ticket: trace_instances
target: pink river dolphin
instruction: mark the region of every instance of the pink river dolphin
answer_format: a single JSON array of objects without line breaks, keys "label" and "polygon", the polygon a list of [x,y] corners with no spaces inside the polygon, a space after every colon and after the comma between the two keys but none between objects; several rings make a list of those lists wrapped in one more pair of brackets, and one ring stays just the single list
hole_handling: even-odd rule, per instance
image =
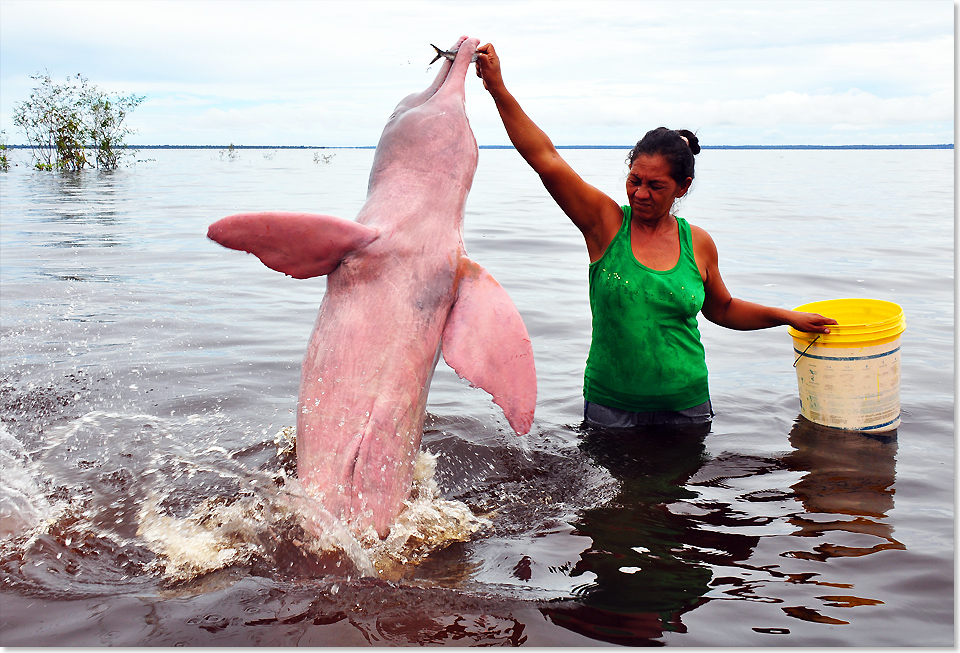
[{"label": "pink river dolphin", "polygon": [[326,215],[284,212],[243,213],[221,219],[210,226],[207,236],[225,247],[254,253],[266,266],[299,279],[328,275],[326,290],[303,361],[297,413],[297,467],[299,481],[324,508],[360,534],[372,527],[384,538],[409,495],[423,429],[428,391],[441,351],[447,364],[461,377],[490,394],[518,435],[530,431],[536,402],[536,379],[531,342],[521,317],[506,292],[486,270],[466,256],[462,235],[465,204],[478,163],[478,147],[465,112],[464,80],[479,40],[462,36],[453,61],[445,61],[430,87],[401,100],[385,126],[374,156],[366,201],[354,221]]}]

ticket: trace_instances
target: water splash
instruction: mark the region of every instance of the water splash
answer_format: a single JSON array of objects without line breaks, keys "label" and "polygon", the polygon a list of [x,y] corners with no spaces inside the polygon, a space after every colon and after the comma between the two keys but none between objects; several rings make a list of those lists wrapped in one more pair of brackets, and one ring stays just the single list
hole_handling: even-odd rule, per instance
[{"label": "water splash", "polygon": [[[356,538],[347,526],[325,511],[283,467],[269,483],[245,483],[246,490],[236,497],[216,496],[203,499],[185,516],[174,515],[163,505],[170,497],[166,490],[151,492],[139,512],[137,534],[158,557],[156,568],[173,582],[185,581],[227,567],[253,564],[258,560],[278,558],[278,552],[293,545],[304,555],[312,558],[311,565],[336,573],[394,579],[402,577],[407,569],[420,563],[432,552],[453,543],[467,540],[490,522],[477,516],[463,503],[442,499],[435,478],[437,455],[422,451],[416,462],[413,487],[410,496],[387,538],[381,540],[372,529]],[[275,435],[279,461],[291,456],[295,446],[295,430],[288,426]]]},{"label": "water splash", "polygon": [[4,424],[0,424],[0,538],[8,538],[20,535],[35,528],[50,518],[53,513],[53,509],[35,480],[40,474],[35,464],[31,462],[22,444],[9,432]]},{"label": "water splash", "polygon": [[490,524],[489,520],[474,514],[465,503],[442,499],[435,479],[437,455],[421,450],[415,463],[414,480],[411,495],[392,526],[389,535],[381,541],[371,528],[362,540],[365,548],[370,552],[381,577],[397,577],[404,566],[419,563],[433,551],[455,542],[467,541],[476,533]]}]

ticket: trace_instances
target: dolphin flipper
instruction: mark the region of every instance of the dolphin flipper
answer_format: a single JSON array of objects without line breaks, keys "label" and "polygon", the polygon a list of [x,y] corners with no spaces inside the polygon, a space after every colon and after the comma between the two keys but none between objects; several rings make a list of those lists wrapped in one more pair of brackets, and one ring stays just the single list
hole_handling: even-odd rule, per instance
[{"label": "dolphin flipper", "polygon": [[536,402],[537,381],[531,341],[521,317],[505,290],[486,270],[476,263],[464,257],[458,271],[460,278],[457,299],[448,317],[442,338],[442,350],[445,362],[461,377],[492,395],[495,403],[500,406],[514,431],[521,435],[528,432],[532,424]]},{"label": "dolphin flipper", "polygon": [[367,246],[379,236],[378,230],[358,223],[329,215],[274,211],[237,214],[222,219],[209,226],[207,237],[226,247],[255,254],[266,266],[295,278],[302,279],[325,275],[333,271],[347,254]]}]

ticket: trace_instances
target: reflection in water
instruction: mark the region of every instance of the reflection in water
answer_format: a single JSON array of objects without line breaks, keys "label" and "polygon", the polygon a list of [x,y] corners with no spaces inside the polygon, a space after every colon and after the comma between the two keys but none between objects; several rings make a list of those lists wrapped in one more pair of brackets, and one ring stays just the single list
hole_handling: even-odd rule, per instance
[{"label": "reflection in water", "polygon": [[119,171],[99,171],[95,173],[68,172],[33,176],[24,207],[27,221],[24,225],[35,234],[37,247],[68,251],[44,253],[40,255],[62,264],[67,254],[72,268],[65,273],[57,268],[47,271],[47,276],[59,280],[101,281],[108,277],[96,251],[87,253],[82,250],[132,246],[124,219],[130,213],[122,206],[127,202],[129,189],[123,182],[129,180]]},{"label": "reflection in water", "polygon": [[[362,581],[354,585],[323,587],[308,605],[281,606],[256,598],[257,610],[245,624],[244,635],[261,630],[266,633],[276,632],[277,626],[298,631],[297,645],[330,646],[370,645],[374,646],[415,644],[431,646],[520,646],[526,642],[525,625],[506,610],[504,615],[495,607],[447,592],[412,587],[399,596],[388,584],[375,581]],[[337,629],[323,628],[334,624],[340,625]],[[305,586],[300,596],[301,601],[307,593]]]},{"label": "reflection in water", "polygon": [[[862,556],[888,549],[905,549],[904,545],[893,538],[893,527],[884,521],[894,505],[895,458],[897,449],[896,432],[884,435],[834,429],[818,425],[800,417],[790,433],[790,444],[796,449],[782,458],[784,468],[804,472],[804,477],[791,488],[802,503],[807,515],[794,516],[788,521],[799,529],[793,534],[802,537],[820,537],[832,531],[871,535],[884,541],[869,547],[853,547],[827,543],[818,544],[813,551],[791,551],[782,555],[824,561],[829,558]],[[838,519],[826,520],[808,515],[836,515]]]},{"label": "reflection in water", "polygon": [[592,537],[592,547],[584,552],[571,574],[575,576],[591,572],[596,578],[580,588],[578,601],[543,610],[557,624],[594,639],[629,645],[645,644],[669,630],[684,631],[679,615],[700,605],[713,574],[702,558],[703,549],[748,552],[756,538],[699,531],[697,517],[670,510],[671,503],[695,498],[697,494],[684,486],[706,461],[704,438],[710,426],[688,429],[586,430],[580,447],[597,464],[609,470],[621,484],[619,494],[604,506],[583,511],[575,524],[578,534]]},{"label": "reflection in water", "polygon": [[[906,548],[892,537],[893,527],[884,520],[893,506],[896,435],[869,435],[819,426],[800,417],[789,435],[794,450],[779,458],[725,454],[709,460],[703,441],[708,430],[586,430],[580,446],[593,462],[609,470],[621,484],[617,497],[600,507],[582,511],[575,525],[578,534],[592,538],[592,546],[582,554],[571,575],[587,575],[593,579],[580,587],[578,600],[554,604],[542,610],[554,623],[596,640],[627,645],[651,645],[666,632],[686,632],[681,616],[712,599],[706,596],[713,587],[734,585],[722,594],[729,599],[784,603],[782,598],[755,595],[758,585],[730,575],[730,568],[755,569],[748,562],[761,537],[737,532],[779,521],[798,528],[792,535],[825,539],[808,551],[786,551],[783,557],[824,562],[833,557],[863,556],[887,549]],[[698,488],[719,487],[731,479],[753,477],[785,471],[804,474],[789,488],[743,493],[734,504],[698,499]],[[881,604],[876,599],[834,594],[816,597],[818,605],[781,607],[785,615],[808,622],[841,625],[849,622],[821,613],[822,607],[849,608]],[[803,510],[767,517],[747,514],[740,501],[781,503],[794,498]],[[789,574],[765,565],[763,569],[774,581],[849,588],[853,585],[810,580],[819,573]],[[877,545],[857,547],[829,542],[831,535],[840,532],[879,538]],[[790,632],[784,629],[753,628],[758,632]],[[727,568],[715,578],[716,568]]]}]

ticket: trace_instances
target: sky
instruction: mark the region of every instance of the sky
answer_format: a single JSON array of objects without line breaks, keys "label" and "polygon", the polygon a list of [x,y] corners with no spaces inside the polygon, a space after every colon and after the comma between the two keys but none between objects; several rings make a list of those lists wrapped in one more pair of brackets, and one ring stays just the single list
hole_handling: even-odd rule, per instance
[{"label": "sky", "polygon": [[[12,121],[14,107],[28,98],[38,72],[60,80],[79,73],[106,92],[146,96],[129,118],[129,145],[202,145],[375,146],[385,122],[402,97],[426,87],[437,73],[431,42],[448,49],[462,34],[495,44],[506,84],[527,112],[557,145],[622,145],[635,143],[647,129],[659,126],[696,131],[703,145],[819,145],[938,144],[954,142],[955,0],[608,0],[290,0],[123,0],[0,0],[0,126],[8,144],[25,144],[25,137]],[[468,75],[466,109],[480,145],[509,143],[490,96],[472,72]]]}]

